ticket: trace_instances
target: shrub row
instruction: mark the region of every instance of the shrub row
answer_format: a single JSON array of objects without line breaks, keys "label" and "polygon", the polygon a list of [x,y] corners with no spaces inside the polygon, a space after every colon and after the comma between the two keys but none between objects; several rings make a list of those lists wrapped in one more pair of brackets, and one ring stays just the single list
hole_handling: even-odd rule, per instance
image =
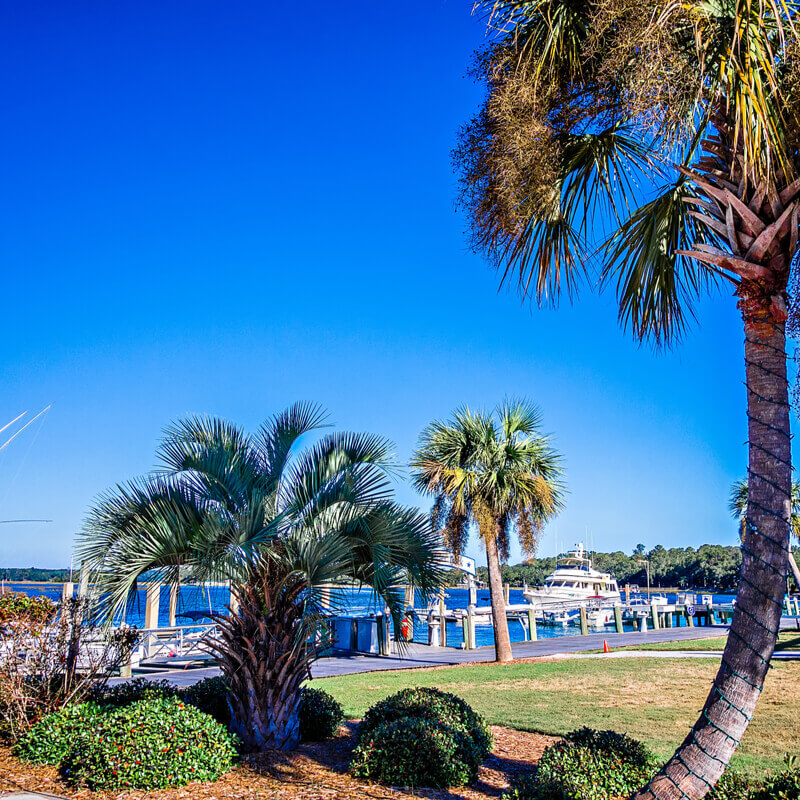
[{"label": "shrub row", "polygon": [[85,785],[93,789],[141,788],[151,789],[182,785],[192,780],[215,780],[230,769],[237,756],[236,740],[220,722],[176,696],[154,696],[118,707],[90,702],[67,707],[40,720],[17,744],[16,752],[23,760],[59,765],[66,781],[72,785]]},{"label": "shrub row", "polygon": [[[94,691],[90,701],[65,707],[43,718],[17,741],[15,752],[22,760],[58,765],[68,783],[97,789],[134,788],[148,789],[182,785],[191,780],[214,780],[229,769],[236,755],[236,738],[226,731],[230,721],[227,685],[222,677],[204,679],[187,689],[179,689],[166,681],[149,681],[141,678]],[[306,688],[302,691],[299,714],[301,736],[306,739],[324,739],[336,733],[343,718],[342,707],[324,691]]]},{"label": "shrub row", "polygon": [[404,690],[378,703],[367,712],[358,729],[358,737],[351,764],[351,773],[357,777],[400,786],[444,788],[472,783],[477,777],[478,768],[491,749],[492,737],[484,720],[462,699],[436,689],[416,687]]}]

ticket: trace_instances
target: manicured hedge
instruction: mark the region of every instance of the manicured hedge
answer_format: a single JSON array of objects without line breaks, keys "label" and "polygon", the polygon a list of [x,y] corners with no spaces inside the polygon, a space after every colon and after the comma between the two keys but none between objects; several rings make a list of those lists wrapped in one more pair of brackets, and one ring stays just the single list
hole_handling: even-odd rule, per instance
[{"label": "manicured hedge", "polygon": [[96,723],[97,718],[104,710],[94,702],[88,702],[67,706],[41,719],[19,739],[14,748],[15,754],[24,761],[57,765],[61,763],[76,740],[84,735],[85,731]]},{"label": "manicured hedge", "polygon": [[418,787],[444,788],[472,783],[476,779],[478,768],[490,750],[492,738],[485,721],[464,701],[454,695],[428,688],[408,688],[378,703],[368,711],[359,727],[357,743],[351,764],[351,771],[354,776],[395,785]]},{"label": "manicured hedge", "polygon": [[464,700],[453,694],[429,687],[412,687],[403,690],[379,702],[367,711],[358,729],[358,737],[360,742],[380,725],[388,722],[411,717],[463,727],[469,734],[469,753],[464,756],[477,767],[486,758],[492,747],[492,735],[484,719],[467,704]]},{"label": "manicured hedge", "polygon": [[302,691],[299,708],[299,718],[301,739],[309,741],[320,741],[331,737],[336,734],[344,718],[344,713],[341,705],[329,694],[322,690],[304,687]]},{"label": "manicured hedge", "polygon": [[470,749],[469,735],[462,726],[425,719],[411,717],[384,723],[371,731],[354,750],[351,772],[354,776],[395,786],[445,788],[473,783],[477,776],[477,769],[474,762],[465,760],[463,754]]},{"label": "manicured hedge", "polygon": [[647,783],[658,768],[658,759],[644,744],[628,736],[611,731],[596,731],[586,727],[571,733],[545,750],[535,772],[521,777],[512,783],[512,789],[504,795],[505,800],[560,800],[565,797],[574,800],[605,800],[630,794]]},{"label": "manicured hedge", "polygon": [[180,786],[194,780],[213,781],[229,770],[237,757],[235,737],[211,717],[176,697],[164,697],[137,702],[97,716],[93,725],[83,730],[62,763],[62,771],[71,785],[85,785],[93,789],[113,789],[128,788],[151,789]]}]

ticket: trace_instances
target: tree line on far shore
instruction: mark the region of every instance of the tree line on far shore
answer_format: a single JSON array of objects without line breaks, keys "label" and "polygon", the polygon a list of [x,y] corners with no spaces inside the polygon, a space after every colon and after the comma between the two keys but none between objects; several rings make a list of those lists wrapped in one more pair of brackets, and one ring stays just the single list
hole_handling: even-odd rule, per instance
[{"label": "tree line on far shore", "polygon": [[0,580],[11,582],[27,581],[36,582],[48,582],[61,583],[65,582],[69,579],[70,569],[47,569],[30,567],[28,568],[0,568]]},{"label": "tree line on far shore", "polygon": [[[742,558],[741,547],[705,544],[697,548],[665,548],[660,544],[648,552],[640,544],[631,556],[620,551],[593,554],[594,567],[601,571],[611,573],[622,588],[626,583],[637,584],[644,590],[647,582],[645,559],[650,565],[650,581],[652,587],[689,588],[704,588],[736,592]],[[554,556],[532,559],[516,565],[502,565],[502,581],[516,587],[542,585],[546,577],[554,571],[556,564]],[[477,570],[480,581],[487,581],[487,569],[480,566]],[[453,585],[461,580],[459,573],[453,572]]]},{"label": "tree line on far shore", "polygon": [[[622,587],[626,583],[637,584],[644,589],[647,581],[644,560],[649,560],[652,587],[711,588],[727,591],[736,591],[741,560],[741,549],[736,546],[705,544],[698,548],[665,548],[660,544],[648,552],[640,544],[631,556],[620,551],[593,554],[595,568],[612,574]],[[524,563],[501,566],[503,582],[516,587],[541,585],[556,567],[555,557],[532,558]],[[0,568],[0,580],[10,581],[63,582],[69,579],[69,569]],[[477,569],[479,580],[486,582],[488,577],[486,566]],[[461,582],[462,574],[454,570],[451,585]]]}]

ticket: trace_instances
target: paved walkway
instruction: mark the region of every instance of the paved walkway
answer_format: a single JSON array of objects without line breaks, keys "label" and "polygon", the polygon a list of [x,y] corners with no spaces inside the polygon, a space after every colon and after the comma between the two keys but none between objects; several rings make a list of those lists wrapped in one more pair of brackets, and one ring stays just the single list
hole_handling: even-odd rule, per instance
[{"label": "paved walkway", "polygon": [[[312,666],[312,676],[318,678],[377,671],[431,667],[494,661],[494,646],[482,647],[470,651],[451,648],[435,648],[411,643],[403,655],[384,656],[355,654],[334,656],[318,660]],[[658,631],[615,633],[605,632],[589,634],[585,636],[568,636],[513,644],[514,658],[521,659],[560,656],[602,649],[604,639],[611,649],[647,643],[679,641],[724,636],[729,626],[721,626],[663,629]],[[141,676],[153,680],[166,679],[180,686],[190,685],[206,677],[220,674],[218,667],[188,670],[162,671]],[[112,684],[126,679],[112,679]]]}]

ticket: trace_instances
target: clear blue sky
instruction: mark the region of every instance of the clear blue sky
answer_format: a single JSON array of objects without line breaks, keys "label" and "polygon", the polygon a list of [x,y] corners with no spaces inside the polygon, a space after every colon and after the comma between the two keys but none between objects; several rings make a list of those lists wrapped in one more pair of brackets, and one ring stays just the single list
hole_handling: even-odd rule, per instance
[{"label": "clear blue sky", "polygon": [[[449,156],[459,125],[476,109],[480,90],[465,76],[473,50],[485,40],[483,23],[470,15],[471,0],[412,0],[406,4],[176,0],[50,2],[0,4],[1,144],[0,206],[2,423],[24,410],[55,404],[41,426],[35,424],[0,454],[0,518],[52,517],[50,525],[0,525],[0,566],[68,565],[73,538],[93,498],[107,487],[148,470],[163,425],[189,412],[222,415],[250,427],[297,398],[321,402],[339,427],[383,433],[397,442],[398,458],[406,462],[423,425],[465,403],[492,406],[506,395],[529,397],[538,403],[568,466],[569,507],[547,532],[540,552],[552,553],[554,530],[565,545],[592,533],[596,549],[734,543],[737,531],[726,510],[728,486],[746,467],[742,337],[734,299],[719,294],[699,304],[700,324],[669,354],[639,347],[618,329],[614,299],[583,293],[578,303],[555,311],[531,310],[509,292],[497,292],[497,276],[467,248]],[[429,505],[401,482],[397,493],[404,502]]]}]

